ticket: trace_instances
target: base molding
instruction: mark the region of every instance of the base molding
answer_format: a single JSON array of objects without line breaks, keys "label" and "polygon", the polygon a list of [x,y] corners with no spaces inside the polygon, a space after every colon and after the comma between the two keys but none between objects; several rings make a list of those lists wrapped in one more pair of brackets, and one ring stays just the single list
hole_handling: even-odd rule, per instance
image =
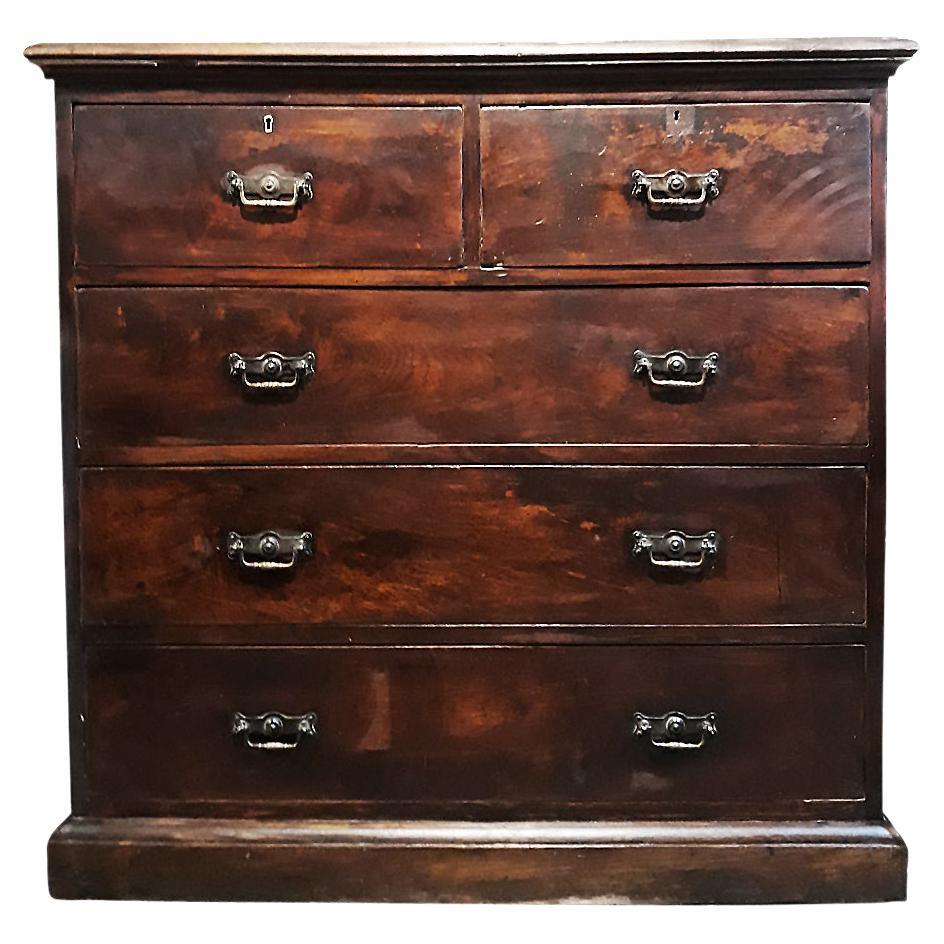
[{"label": "base molding", "polygon": [[259,820],[184,818],[68,818],[50,837],[48,852],[50,893],[57,898],[212,900],[300,900],[514,902],[555,901],[678,903],[856,902],[896,900],[905,898],[907,853],[903,840],[887,821],[721,821],[527,822]]}]

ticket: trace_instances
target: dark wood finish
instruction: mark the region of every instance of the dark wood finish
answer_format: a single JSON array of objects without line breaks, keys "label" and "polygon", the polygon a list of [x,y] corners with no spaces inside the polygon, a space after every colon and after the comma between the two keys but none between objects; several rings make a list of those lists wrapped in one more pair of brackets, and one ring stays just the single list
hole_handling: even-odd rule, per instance
[{"label": "dark wood finish", "polygon": [[[483,251],[486,263],[508,266],[721,263],[793,263],[862,261],[870,258],[869,113],[867,104],[778,104],[485,108],[482,113]],[[637,168],[655,175],[674,167],[692,173],[721,170],[721,194],[698,214],[655,214],[631,194],[631,173]]]},{"label": "dark wood finish", "polygon": [[49,844],[50,885],[53,896],[64,898],[271,900],[346,900],[496,902],[541,901],[612,903],[793,903],[879,901],[905,898],[907,852],[899,835],[887,822],[771,821],[536,823],[389,822],[217,819],[200,820],[153,818],[70,819],[55,832]]},{"label": "dark wood finish", "polygon": [[[867,437],[867,293],[860,289],[767,287],[477,292],[217,290],[82,290],[79,303],[80,446],[84,448],[258,444],[641,443],[863,443]],[[310,350],[318,356],[315,375],[290,396],[245,391],[228,375],[227,356],[231,350],[251,357],[273,349],[291,355]],[[720,370],[703,389],[667,395],[632,370],[636,350],[720,352]]]},{"label": "dark wood finish", "polygon": [[55,93],[56,127],[58,230],[58,260],[60,351],[61,439],[63,473],[64,561],[66,600],[66,639],[69,704],[70,793],[73,814],[80,815],[86,812],[87,791],[84,736],[85,732],[82,716],[84,697],[84,656],[79,625],[79,547],[78,476],[79,460],[77,367],[77,300],[73,280],[74,248],[73,237],[74,163],[72,159],[74,143],[71,94],[58,86]]},{"label": "dark wood finish", "polygon": [[635,465],[714,464],[806,465],[815,464],[864,464],[872,454],[871,446],[778,446],[744,443],[733,445],[703,444],[649,445],[597,444],[453,444],[421,445],[415,444],[322,444],[181,446],[176,444],[82,449],[80,455],[84,466],[182,466],[359,464],[421,465],[434,463],[457,464],[516,464],[609,463]]},{"label": "dark wood finish", "polygon": [[276,63],[299,60],[307,64],[380,63],[395,67],[415,61],[435,61],[450,69],[485,62],[491,64],[531,64],[547,60],[557,63],[568,61],[580,63],[635,60],[662,63],[675,60],[710,62],[746,60],[767,60],[779,65],[784,59],[803,58],[814,61],[869,59],[891,67],[913,55],[918,46],[912,41],[896,38],[853,38],[832,37],[817,39],[794,39],[649,41],[581,43],[396,43],[47,43],[29,46],[24,55],[42,67],[64,66],[77,61],[92,69],[97,61],[105,69],[120,61],[149,63],[156,60],[177,61],[191,68],[196,61],[219,59],[225,64],[262,67]]},{"label": "dark wood finish", "polygon": [[[242,623],[202,624],[199,629],[199,644],[250,645],[320,645],[361,646],[368,645],[437,646],[565,645],[658,643],[684,645],[727,644],[868,644],[872,632],[867,624],[717,624],[709,623],[666,625],[587,624],[544,622],[521,624],[432,624],[428,623],[322,624],[280,622]],[[91,644],[136,642],[150,644],[193,644],[193,625],[162,623],[145,625],[99,624],[83,626],[82,639]]]},{"label": "dark wood finish", "polygon": [[50,44],[30,47],[25,53],[52,78],[123,87],[178,85],[182,76],[198,87],[229,82],[237,86],[298,88],[302,86],[363,91],[389,90],[392,83],[404,89],[506,89],[608,91],[634,85],[647,90],[681,85],[722,90],[837,85],[884,82],[918,47],[908,40],[885,38],[831,39],[731,40],[694,41],[685,43],[647,42],[564,45],[552,44],[447,45],[237,44]]},{"label": "dark wood finish", "polygon": [[870,336],[869,383],[873,396],[870,408],[870,440],[873,446],[867,495],[867,540],[870,549],[868,607],[870,625],[875,627],[875,637],[869,651],[868,670],[867,738],[869,746],[865,763],[868,782],[868,807],[872,816],[882,815],[882,688],[884,657],[885,592],[886,444],[886,355],[885,346],[886,324],[885,277],[886,233],[885,229],[886,199],[887,91],[884,87],[874,90],[871,113],[873,153],[872,199],[874,208],[872,228],[875,251],[871,272]]},{"label": "dark wood finish", "polygon": [[509,287],[637,285],[659,286],[686,285],[694,286],[795,284],[800,285],[867,286],[869,267],[862,262],[843,266],[832,265],[813,268],[740,266],[709,267],[693,265],[652,267],[484,268],[476,266],[453,269],[393,269],[281,268],[247,267],[242,268],[198,267],[188,268],[144,266],[78,266],[75,271],[76,287],[147,286],[198,286],[323,287]]},{"label": "dark wood finish", "polygon": [[[75,222],[77,262],[84,264],[216,265],[455,266],[462,260],[461,191],[461,108],[436,108],[174,107],[143,105],[75,108],[76,161]],[[244,171],[276,165],[296,173],[312,171],[314,197],[295,212],[280,210],[263,213],[245,211],[224,198],[221,179],[228,170]],[[270,135],[263,131],[263,115],[272,114],[275,128]]]},{"label": "dark wood finish", "polygon": [[[461,806],[480,808],[484,817],[570,815],[674,816],[798,814],[815,806],[825,817],[833,804],[849,809],[861,804],[865,650],[861,647],[586,646],[579,647],[287,649],[91,648],[87,716],[92,815],[171,815],[225,808],[266,816],[288,807],[329,810],[353,803],[358,809],[428,816]],[[230,732],[232,714],[317,713],[317,736],[284,753],[250,749]],[[633,712],[660,715],[673,710],[716,714],[718,731],[702,748],[677,751],[656,748],[633,732]]]},{"label": "dark wood finish", "polygon": [[[885,514],[884,290],[886,81],[915,45],[898,39],[481,47],[34,46],[27,54],[56,80],[72,817],[52,836],[50,891],[59,896],[385,900],[747,901],[891,900],[905,896],[906,848],[881,814],[881,685]],[[310,689],[348,701],[340,723],[324,727],[319,753],[354,772],[316,768],[313,781],[294,774],[290,754],[244,778],[173,739],[164,719],[207,733],[223,697],[253,688],[273,695]],[[745,759],[745,728],[725,726],[702,752],[633,771],[603,748],[645,746],[625,729],[606,728],[627,690],[705,692],[720,678],[725,710],[768,709],[761,757]],[[159,381],[167,367],[209,364],[206,341],[221,343],[236,328],[269,334],[272,346],[316,333],[326,370],[347,356],[345,381],[331,386],[327,370],[292,403],[231,405],[221,374],[190,373],[169,395]],[[705,397],[694,404],[638,399],[645,391],[617,368],[630,332],[693,349],[704,327],[713,328],[726,344],[724,362]],[[717,160],[723,191],[702,214],[683,221],[652,218],[627,185],[637,157]],[[314,201],[283,222],[248,219],[223,199],[220,176],[277,162],[284,170],[317,156]],[[631,556],[632,529],[679,527],[694,534],[720,521],[722,551],[713,569],[696,580],[654,581]],[[219,551],[226,528],[314,528],[315,557],[276,581],[245,576]],[[389,751],[370,751],[359,729],[381,676],[392,691]],[[730,776],[683,774],[714,755],[729,764]],[[245,128],[275,114],[275,136]],[[709,709],[672,700],[671,708],[699,715]],[[799,726],[784,705],[798,695]]]},{"label": "dark wood finish", "polygon": [[[863,622],[865,610],[864,471],[856,468],[430,467],[297,468],[192,470],[84,470],[80,495],[82,532],[82,615],[86,624],[189,624],[226,623],[528,622],[664,624],[762,622]],[[254,532],[269,529],[314,533],[314,556],[287,575],[266,574],[250,579],[219,549],[227,531]],[[632,531],[672,529],[698,533],[715,529],[724,543],[718,559],[704,574],[664,577],[631,553]]]}]

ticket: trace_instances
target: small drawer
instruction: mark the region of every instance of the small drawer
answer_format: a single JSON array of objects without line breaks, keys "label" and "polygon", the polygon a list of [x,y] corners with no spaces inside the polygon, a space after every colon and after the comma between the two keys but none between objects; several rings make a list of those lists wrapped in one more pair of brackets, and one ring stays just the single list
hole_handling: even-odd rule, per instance
[{"label": "small drawer", "polygon": [[[637,444],[692,443],[855,444],[867,441],[868,291],[860,288],[766,286],[717,288],[635,288],[466,291],[231,289],[88,289],[79,291],[79,440],[82,449],[243,444],[483,444],[550,443]],[[290,359],[267,363],[270,351]]]},{"label": "small drawer", "polygon": [[436,808],[487,803],[493,815],[536,815],[570,808],[689,817],[726,810],[762,814],[856,807],[863,799],[865,648],[853,646],[632,646],[471,648],[171,648],[93,647],[88,651],[87,748],[93,814],[156,815],[228,809],[265,815],[289,809],[338,812],[397,807],[417,814],[435,815]]},{"label": "small drawer", "polygon": [[486,262],[508,266],[637,265],[860,262],[870,259],[870,136],[868,104],[837,102],[827,103],[638,106],[490,107],[482,111],[483,245]]},{"label": "small drawer", "polygon": [[84,469],[81,474],[81,612],[85,624],[125,628],[129,640],[147,638],[165,624],[188,627],[197,641],[203,625],[299,624],[299,641],[317,641],[317,624],[698,624],[863,623],[865,615],[865,470],[857,467],[630,467],[358,466],[354,467],[173,469]]},{"label": "small drawer", "polygon": [[456,107],[110,106],[79,106],[75,110],[75,226],[78,263],[86,265],[219,266],[354,266],[451,267],[461,263],[461,109]]}]

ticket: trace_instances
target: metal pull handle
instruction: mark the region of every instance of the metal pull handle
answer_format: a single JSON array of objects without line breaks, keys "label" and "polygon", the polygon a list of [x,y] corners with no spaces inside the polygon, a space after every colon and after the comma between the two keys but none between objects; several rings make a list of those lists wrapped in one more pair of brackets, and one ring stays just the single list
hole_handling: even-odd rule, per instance
[{"label": "metal pull handle", "polygon": [[709,737],[717,735],[716,713],[697,716],[689,716],[679,711],[673,711],[661,716],[649,716],[639,712],[634,713],[633,733],[638,737],[647,737],[652,746],[668,750],[690,750],[702,748]]},{"label": "metal pull handle", "polygon": [[287,172],[279,168],[266,168],[241,174],[233,170],[227,171],[222,180],[223,194],[233,202],[247,208],[277,209],[294,208],[307,200],[313,199],[313,174],[309,172],[298,174]]},{"label": "metal pull handle", "polygon": [[678,350],[670,351],[664,354],[652,354],[637,349],[633,355],[635,373],[647,373],[649,382],[655,386],[673,388],[700,388],[704,386],[709,375],[717,374],[720,357],[716,351],[705,355],[690,355]]},{"label": "metal pull handle", "polygon": [[232,718],[231,729],[233,736],[241,736],[244,743],[249,748],[263,750],[289,750],[297,748],[305,737],[317,737],[317,715],[312,712],[296,716],[286,715],[279,712],[269,712],[259,715],[247,715],[237,711]]},{"label": "metal pull handle", "polygon": [[230,376],[246,388],[252,390],[285,390],[295,388],[305,378],[315,373],[316,357],[315,352],[309,351],[297,356],[287,356],[271,351],[255,357],[245,357],[237,352],[229,353],[228,358]]},{"label": "metal pull handle", "polygon": [[646,554],[649,562],[653,567],[692,571],[701,571],[710,560],[717,555],[720,545],[720,537],[714,530],[700,535],[689,535],[677,530],[672,530],[662,533],[650,533],[636,530],[633,534],[633,553],[638,556]]},{"label": "metal pull handle", "polygon": [[228,532],[226,543],[226,553],[229,558],[238,562],[242,568],[252,570],[290,570],[304,557],[310,557],[312,553],[313,535],[309,532],[282,535],[274,531],[264,531],[255,534],[243,535],[236,532]]},{"label": "metal pull handle", "polygon": [[632,173],[633,196],[642,199],[651,210],[679,210],[689,212],[697,212],[720,194],[720,170],[712,169],[702,174],[690,174],[674,168],[660,174],[648,174],[636,168]]}]

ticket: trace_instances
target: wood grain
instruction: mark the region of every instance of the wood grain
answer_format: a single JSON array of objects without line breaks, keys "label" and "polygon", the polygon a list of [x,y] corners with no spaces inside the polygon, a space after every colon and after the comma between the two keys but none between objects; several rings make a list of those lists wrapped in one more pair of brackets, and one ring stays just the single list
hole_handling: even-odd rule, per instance
[{"label": "wood grain", "polygon": [[[83,290],[79,297],[79,434],[81,449],[256,444],[685,444],[689,443],[854,444],[867,441],[867,292],[859,288],[735,288],[464,291],[274,290]],[[317,354],[317,372],[293,396],[249,395],[228,375],[227,354],[257,355],[270,351]],[[719,352],[721,368],[704,389],[667,397],[633,370],[632,354],[637,347],[656,354],[679,348],[694,353]]]},{"label": "wood grain", "polygon": [[[85,624],[122,624],[133,640],[136,624],[191,624],[196,641],[201,623],[531,623],[862,623],[865,603],[864,471],[858,468],[462,467],[409,467],[84,470],[81,477],[82,553],[82,611]],[[273,574],[250,580],[219,549],[228,530],[250,533],[268,529],[314,532],[315,553],[285,579]],[[635,530],[679,528],[695,535],[714,528],[724,545],[716,563],[702,575],[667,580],[631,552],[631,534]]]},{"label": "wood grain", "polygon": [[[906,847],[882,815],[882,660],[885,487],[884,228],[887,79],[917,48],[907,40],[837,39],[555,46],[50,45],[26,53],[56,82],[72,815],[49,841],[50,891],[60,897],[514,901],[551,900],[714,902],[887,900],[905,897]],[[221,361],[233,343],[317,344],[320,371],[293,402],[248,402],[226,378]],[[626,369],[640,333],[652,347],[722,347],[722,370],[698,401],[656,399]],[[315,199],[289,218],[263,218],[223,202],[221,174],[271,164],[315,173]],[[288,579],[248,578],[219,552],[224,530],[313,528],[316,554]],[[250,710],[315,708],[321,717],[321,740],[299,755],[256,757],[226,734],[231,702]],[[723,552],[700,579],[659,579],[629,551],[633,528],[719,530]],[[632,169],[722,170],[722,193],[700,215],[658,218],[628,193]],[[704,750],[666,759],[628,733],[632,709],[719,710],[719,734]]]},{"label": "wood grain", "polygon": [[[80,106],[75,109],[76,149],[75,231],[77,262],[90,265],[337,265],[446,267],[458,265],[462,259],[461,158],[462,110],[458,107],[426,108],[209,107],[195,106]],[[220,179],[231,168],[240,173],[272,165],[294,173],[313,172],[314,197],[295,212],[247,213],[224,198]],[[273,115],[274,133],[263,133],[263,114]]]},{"label": "wood grain", "polygon": [[[870,259],[870,174],[869,109],[864,103],[643,106],[495,107],[482,112],[483,250],[486,263],[508,266],[571,265],[852,262]],[[632,197],[630,178],[634,169],[658,175],[673,167],[697,175],[716,167],[721,173],[721,194],[699,214],[667,217],[650,213],[640,200]]]},{"label": "wood grain", "polygon": [[[488,804],[487,817],[516,809],[540,817],[572,807],[574,817],[599,815],[600,805],[621,816],[684,816],[781,813],[862,800],[863,647],[820,646],[742,647],[593,646],[525,648],[316,648],[262,649],[96,647],[89,650],[88,738],[93,815],[171,815],[223,806],[250,815],[271,815],[286,807],[327,809],[348,801],[427,817],[436,805]],[[293,750],[277,753],[249,749],[230,733],[232,712],[255,714],[276,710],[289,714],[317,712],[319,734]],[[657,749],[631,731],[635,711],[658,715],[671,711],[717,714],[718,733],[700,749],[676,752]]]},{"label": "wood grain", "polygon": [[613,903],[688,903],[839,902],[896,900],[905,898],[907,849],[889,822],[803,820],[597,822],[465,823],[456,821],[427,823],[302,820],[148,818],[70,818],[54,833],[49,846],[50,887],[53,897],[215,900],[348,900],[493,902],[542,901]]}]

